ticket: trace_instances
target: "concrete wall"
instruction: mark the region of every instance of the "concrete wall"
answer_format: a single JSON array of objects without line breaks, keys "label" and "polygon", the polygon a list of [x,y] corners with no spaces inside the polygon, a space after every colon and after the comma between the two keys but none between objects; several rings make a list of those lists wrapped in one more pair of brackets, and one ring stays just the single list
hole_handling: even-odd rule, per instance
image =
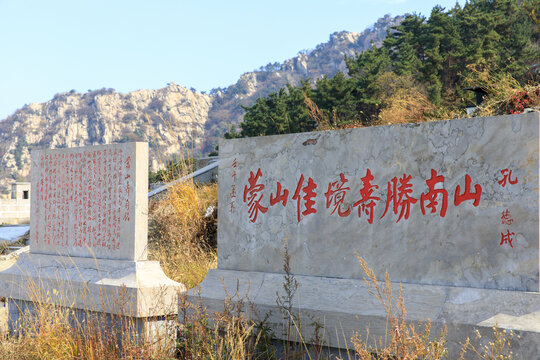
[{"label": "concrete wall", "polygon": [[5,224],[28,224],[30,221],[30,200],[16,199],[17,200],[7,199],[0,199],[0,225]]},{"label": "concrete wall", "polygon": [[30,182],[18,182],[12,184],[12,192],[7,198],[0,198],[0,225],[5,224],[28,224],[30,221]]}]

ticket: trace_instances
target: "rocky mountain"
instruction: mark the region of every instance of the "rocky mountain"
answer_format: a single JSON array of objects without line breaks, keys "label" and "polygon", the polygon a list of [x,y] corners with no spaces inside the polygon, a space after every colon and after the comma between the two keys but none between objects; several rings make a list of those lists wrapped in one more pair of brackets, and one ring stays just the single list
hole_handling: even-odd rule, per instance
[{"label": "rocky mountain", "polygon": [[332,76],[339,71],[346,71],[344,57],[351,56],[369,47],[372,42],[379,44],[386,35],[386,30],[400,22],[403,18],[386,16],[377,21],[372,27],[359,34],[345,31],[332,34],[328,42],[319,45],[313,50],[301,51],[297,56],[282,63],[267,64],[255,71],[243,74],[236,83],[226,88],[213,89],[209,94],[198,93],[173,83],[164,88],[156,90],[141,90],[123,94],[110,89],[101,89],[85,93],[69,92],[56,94],[51,101],[26,105],[4,120],[0,121],[0,192],[7,192],[7,186],[14,180],[28,179],[30,167],[30,149],[35,148],[59,148],[142,140],[150,142],[151,169],[157,170],[172,156],[186,149],[202,154],[212,151],[217,143],[217,139],[225,132],[242,121],[243,111],[242,106],[251,106],[258,97],[265,96],[289,83],[297,86],[302,79],[309,78],[313,81],[325,75]]},{"label": "rocky mountain", "polygon": [[212,96],[194,92],[171,82],[167,87],[157,90],[140,90],[125,94],[118,93],[111,89],[101,89],[82,94],[72,92],[56,94],[53,99],[44,103],[37,103],[25,106],[0,123],[0,190],[7,190],[6,186],[15,179],[27,179],[30,171],[30,149],[35,148],[60,148],[143,140],[150,142],[150,156],[152,168],[158,168],[168,159],[181,151],[180,146],[191,148],[197,147],[204,135],[204,127],[212,101]]},{"label": "rocky mountain", "polygon": [[212,89],[211,94],[215,96],[209,114],[208,120],[205,124],[205,133],[204,142],[201,148],[203,152],[209,152],[213,150],[219,138],[230,129],[231,125],[238,125],[242,120],[244,111],[241,106],[251,106],[257,98],[265,96],[280,89],[288,83],[299,85],[301,80],[309,78],[312,82],[325,75],[332,77],[339,71],[346,72],[345,56],[351,57],[360,52],[371,47],[372,42],[378,47],[387,34],[387,29],[398,24],[403,20],[404,16],[391,17],[387,15],[361,33],[357,33],[344,31],[331,34],[328,42],[320,44],[314,49],[301,51],[297,56],[282,63],[270,63],[254,71],[243,74],[236,83],[226,88]]}]

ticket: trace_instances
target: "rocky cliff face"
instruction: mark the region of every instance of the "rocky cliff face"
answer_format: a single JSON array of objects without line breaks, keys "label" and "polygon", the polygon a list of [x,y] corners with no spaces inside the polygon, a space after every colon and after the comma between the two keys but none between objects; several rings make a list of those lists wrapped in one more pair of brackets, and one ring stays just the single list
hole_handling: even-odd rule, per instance
[{"label": "rocky cliff face", "polygon": [[59,148],[142,140],[150,143],[151,166],[156,169],[171,156],[180,152],[180,146],[197,147],[201,141],[212,100],[212,96],[194,92],[172,83],[166,87],[158,90],[141,90],[125,94],[115,92],[111,89],[103,89],[81,94],[75,92],[58,94],[49,102],[32,104],[24,107],[0,123],[0,189],[5,190],[7,185],[15,179],[27,179],[30,171],[30,149],[35,148]]},{"label": "rocky cliff face", "polygon": [[344,31],[331,34],[328,42],[320,44],[314,49],[301,51],[297,56],[282,63],[270,63],[261,67],[256,71],[243,74],[236,83],[224,89],[220,88],[212,90],[211,94],[215,95],[205,127],[204,142],[202,148],[203,152],[213,151],[218,139],[232,127],[242,122],[243,114],[242,106],[251,106],[256,100],[278,90],[288,84],[299,85],[301,80],[308,78],[313,82],[325,75],[332,77],[339,71],[346,72],[345,56],[352,57],[366,49],[370,48],[372,43],[379,47],[386,36],[387,29],[400,23],[405,18],[401,16],[393,17],[387,15],[379,20],[370,28],[361,33],[357,33]]},{"label": "rocky cliff face", "polygon": [[371,41],[378,45],[384,38],[388,27],[398,24],[402,18],[385,16],[372,27],[360,34],[349,32],[332,33],[328,42],[318,45],[315,49],[301,52],[294,58],[281,63],[268,64],[253,72],[243,74],[236,83],[226,88],[213,89],[209,95],[195,92],[173,83],[164,88],[156,90],[140,90],[125,94],[118,93],[111,89],[103,89],[81,94],[74,91],[57,94],[51,101],[27,105],[0,123],[0,193],[7,191],[7,185],[16,179],[28,179],[30,168],[30,150],[34,148],[60,148],[141,140],[150,142],[151,167],[156,170],[173,155],[188,149],[204,154],[213,150],[220,136],[241,121],[244,113],[242,106],[251,106],[258,97],[265,96],[290,83],[297,86],[303,79],[309,78],[313,81],[325,75],[332,76],[339,71],[346,71],[344,56],[351,56],[371,46]]}]

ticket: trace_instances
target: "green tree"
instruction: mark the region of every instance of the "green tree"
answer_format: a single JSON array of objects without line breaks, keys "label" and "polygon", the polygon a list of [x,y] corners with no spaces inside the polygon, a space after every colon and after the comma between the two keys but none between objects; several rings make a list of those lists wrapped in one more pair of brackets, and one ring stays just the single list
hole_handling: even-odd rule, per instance
[{"label": "green tree", "polygon": [[244,116],[244,120],[240,125],[241,129],[240,136],[245,137],[292,133],[311,131],[315,128],[315,123],[309,114],[309,111],[305,103],[305,96],[311,96],[311,91],[308,80],[302,82],[301,87],[295,87],[289,84],[284,88],[264,98],[259,98],[253,106],[243,108],[246,112]]},{"label": "green tree", "polygon": [[325,76],[317,81],[312,99],[325,116],[332,121],[336,121],[339,123],[345,123],[359,121],[358,100],[355,94],[353,83],[342,72],[338,72],[334,77],[330,78]]},{"label": "green tree", "polygon": [[372,43],[372,48],[352,58],[345,58],[350,78],[352,89],[352,93],[357,100],[358,115],[363,123],[367,125],[374,121],[380,109],[380,100],[378,97],[381,91],[376,81],[380,75],[392,70],[391,61],[387,47],[376,48]]},{"label": "green tree", "polygon": [[370,49],[354,56],[345,58],[348,76],[340,72],[333,77],[324,76],[315,83],[312,90],[306,80],[300,87],[289,86],[258,100],[253,106],[244,108],[246,112],[239,134],[233,129],[228,133],[228,137],[269,135],[313,130],[316,125],[310,115],[305,102],[306,96],[317,106],[323,117],[336,122],[330,125],[339,127],[348,123],[360,121],[366,125],[379,121],[382,114],[396,118],[405,114],[415,122],[425,118],[425,112],[443,114],[462,105],[464,97],[473,95],[463,90],[467,81],[473,77],[475,71],[494,70],[500,74],[508,74],[518,79],[522,78],[526,69],[540,58],[540,34],[537,16],[540,11],[539,0],[468,0],[462,8],[459,4],[448,10],[436,5],[428,18],[418,14],[407,15],[401,23],[389,30],[382,46],[378,48],[373,44]]},{"label": "green tree", "polygon": [[425,17],[417,15],[407,15],[400,25],[393,28],[388,33],[388,37],[383,41],[384,46],[388,51],[394,71],[399,75],[413,75],[417,74],[423,62],[426,58],[425,51],[425,45],[422,41],[426,30],[425,21]]}]

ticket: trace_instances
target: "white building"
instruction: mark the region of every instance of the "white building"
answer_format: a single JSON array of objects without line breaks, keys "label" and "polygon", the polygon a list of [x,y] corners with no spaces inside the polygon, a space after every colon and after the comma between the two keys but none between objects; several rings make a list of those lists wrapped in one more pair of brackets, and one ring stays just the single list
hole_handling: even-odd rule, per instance
[{"label": "white building", "polygon": [[5,224],[28,224],[30,220],[30,188],[31,186],[30,182],[17,182],[12,184],[11,199],[0,199],[0,225]]}]

